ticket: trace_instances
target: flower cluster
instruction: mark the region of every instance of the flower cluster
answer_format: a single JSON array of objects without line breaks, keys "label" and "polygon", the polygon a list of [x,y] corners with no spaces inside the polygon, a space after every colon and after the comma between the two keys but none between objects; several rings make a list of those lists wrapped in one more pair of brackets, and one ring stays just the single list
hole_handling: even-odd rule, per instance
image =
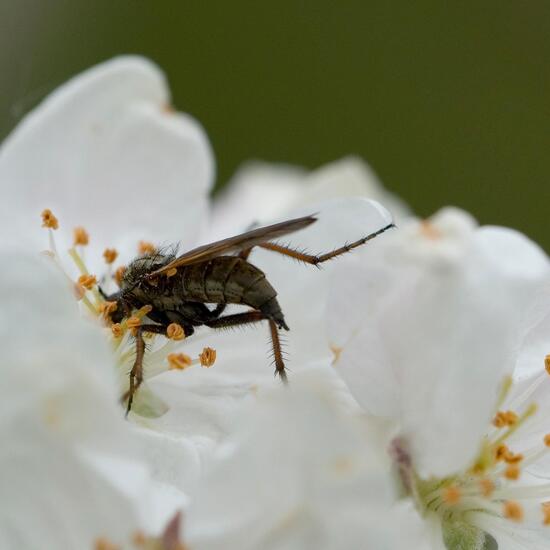
[{"label": "flower cluster", "polygon": [[[0,235],[18,237],[0,242],[5,261],[0,328],[3,345],[0,393],[1,477],[0,547],[8,549],[97,550],[276,550],[303,549],[432,550],[547,549],[550,543],[550,263],[544,251],[520,233],[502,227],[480,227],[468,213],[449,207],[420,221],[401,200],[385,190],[365,163],[352,156],[309,173],[296,167],[248,163],[211,205],[208,197],[214,174],[213,156],[205,132],[195,120],[172,109],[166,79],[155,65],[139,57],[120,57],[89,70],[58,89],[29,114],[0,147],[0,179],[4,192]],[[124,415],[139,326],[151,321],[149,304],[118,317],[116,295],[129,263],[178,242],[182,250],[247,230],[252,224],[273,222],[315,213],[317,222],[287,237],[289,245],[312,254],[333,250],[395,222],[399,226],[319,270],[287,259],[268,249],[253,249],[248,260],[264,272],[275,289],[290,330],[284,345],[290,384],[285,388],[273,376],[262,326],[219,332],[201,327],[189,338],[179,323],[146,338],[144,378],[128,417]]]}]

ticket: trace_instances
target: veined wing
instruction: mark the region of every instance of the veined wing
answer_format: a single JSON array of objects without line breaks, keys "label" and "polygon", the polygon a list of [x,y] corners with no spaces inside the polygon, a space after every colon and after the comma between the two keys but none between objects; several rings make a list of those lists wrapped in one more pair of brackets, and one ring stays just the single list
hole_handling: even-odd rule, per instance
[{"label": "veined wing", "polygon": [[281,237],[309,226],[318,219],[313,216],[305,216],[252,230],[235,236],[201,246],[185,253],[160,269],[148,274],[148,278],[165,273],[171,269],[196,263],[206,261],[224,254],[228,254],[241,251]]}]

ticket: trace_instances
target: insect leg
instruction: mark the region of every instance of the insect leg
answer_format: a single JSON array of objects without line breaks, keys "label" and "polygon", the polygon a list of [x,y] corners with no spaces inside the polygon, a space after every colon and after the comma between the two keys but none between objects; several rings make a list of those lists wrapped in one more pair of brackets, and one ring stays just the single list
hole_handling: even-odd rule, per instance
[{"label": "insect leg", "polygon": [[122,401],[128,400],[126,413],[126,417],[129,413],[133,403],[133,399],[143,380],[143,361],[145,350],[145,342],[143,338],[143,332],[150,332],[160,334],[166,334],[166,327],[161,325],[145,324],[138,327],[136,331],[136,355],[134,363],[129,376],[129,390],[122,396]]},{"label": "insect leg", "polygon": [[143,377],[143,360],[145,349],[145,342],[143,338],[143,327],[138,327],[136,331],[136,356],[134,364],[130,372],[129,378],[128,403],[127,402],[126,416],[128,415],[131,409],[135,393],[141,384]]},{"label": "insect leg", "polygon": [[261,311],[255,310],[221,317],[207,322],[205,325],[211,328],[223,328],[259,322],[265,320],[269,322],[270,331],[274,357],[276,372],[283,382],[287,383],[287,378],[281,348],[280,340],[277,326],[274,320],[269,317]]},{"label": "insect leg", "polygon": [[241,259],[247,260],[250,255],[250,254],[252,251],[252,246],[241,251],[238,255]]},{"label": "insect leg", "polygon": [[270,242],[259,244],[259,247],[279,253],[283,255],[289,256],[303,262],[314,265],[317,265],[341,255],[363,245],[386,231],[396,226],[394,224],[390,224],[358,240],[338,248],[330,252],[319,255],[313,255],[301,252],[286,246]]}]

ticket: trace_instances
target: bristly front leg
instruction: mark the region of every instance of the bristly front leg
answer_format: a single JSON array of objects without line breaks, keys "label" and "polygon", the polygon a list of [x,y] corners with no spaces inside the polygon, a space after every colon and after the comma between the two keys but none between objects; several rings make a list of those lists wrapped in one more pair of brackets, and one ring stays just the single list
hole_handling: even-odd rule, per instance
[{"label": "bristly front leg", "polygon": [[134,397],[136,393],[143,381],[143,362],[145,351],[145,342],[142,334],[146,332],[166,335],[166,327],[162,325],[148,324],[140,325],[136,330],[136,357],[129,376],[129,388],[122,398],[122,402],[128,400],[126,412],[127,417],[132,407]]},{"label": "bristly front leg", "polygon": [[135,361],[129,376],[129,381],[128,400],[126,412],[127,417],[132,407],[134,395],[143,381],[143,361],[145,350],[145,342],[143,338],[143,327],[139,326],[136,331],[136,356]]}]

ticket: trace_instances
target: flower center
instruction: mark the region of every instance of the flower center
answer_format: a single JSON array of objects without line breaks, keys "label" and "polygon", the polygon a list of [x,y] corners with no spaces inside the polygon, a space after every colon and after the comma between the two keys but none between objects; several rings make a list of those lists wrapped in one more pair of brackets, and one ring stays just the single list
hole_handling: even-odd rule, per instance
[{"label": "flower center", "polygon": [[[59,227],[58,218],[47,208],[42,213],[42,224],[49,232],[49,249],[44,253],[52,259],[69,283],[85,314],[94,319],[102,326],[113,350],[116,368],[120,382],[121,395],[127,394],[129,385],[128,374],[132,368],[136,353],[134,337],[139,326],[151,311],[153,306],[146,305],[132,312],[131,316],[124,318],[119,322],[113,323],[110,316],[118,309],[117,301],[108,301],[99,289],[97,276],[89,273],[84,258],[84,250],[90,239],[87,231],[82,227],[75,228],[73,232],[73,245],[67,252],[78,273],[76,280],[65,270],[55,242],[54,233]],[[146,359],[144,365],[144,376],[146,380],[169,370],[183,370],[195,365],[210,367],[216,362],[216,350],[207,347],[194,359],[182,353],[174,353],[178,345],[186,337],[183,329],[177,322],[167,326],[166,337],[155,334],[145,333],[144,337],[148,339]],[[168,408],[144,386],[138,391],[132,411],[143,416],[156,417],[166,412]],[[119,254],[114,248],[106,248],[103,255],[107,271],[99,280],[103,288],[116,284],[119,288],[125,268],[120,265],[113,273],[113,265]],[[141,241],[138,245],[138,254],[146,254],[156,249],[151,243]]]},{"label": "flower center", "polygon": [[[416,473],[403,441],[398,439],[393,442],[391,452],[406,490],[414,499],[422,516],[437,516],[442,524],[446,547],[450,550],[461,548],[484,549],[487,544],[483,516],[507,522],[523,522],[529,507],[529,513],[533,513],[530,503],[539,501],[537,517],[532,519],[542,526],[550,526],[550,502],[542,502],[546,497],[550,497],[550,484],[535,484],[524,480],[527,468],[541,459],[550,449],[550,434],[541,434],[535,444],[524,442],[533,440],[521,437],[523,429],[537,413],[537,403],[529,402],[529,398],[541,384],[550,382],[546,373],[541,374],[528,390],[523,393],[516,410],[500,410],[513,385],[511,378],[505,381],[497,405],[498,409],[480,447],[480,452],[471,466],[464,471],[446,478],[421,479]],[[549,361],[548,356],[545,361],[547,370]],[[521,446],[521,453],[513,449]]]}]

